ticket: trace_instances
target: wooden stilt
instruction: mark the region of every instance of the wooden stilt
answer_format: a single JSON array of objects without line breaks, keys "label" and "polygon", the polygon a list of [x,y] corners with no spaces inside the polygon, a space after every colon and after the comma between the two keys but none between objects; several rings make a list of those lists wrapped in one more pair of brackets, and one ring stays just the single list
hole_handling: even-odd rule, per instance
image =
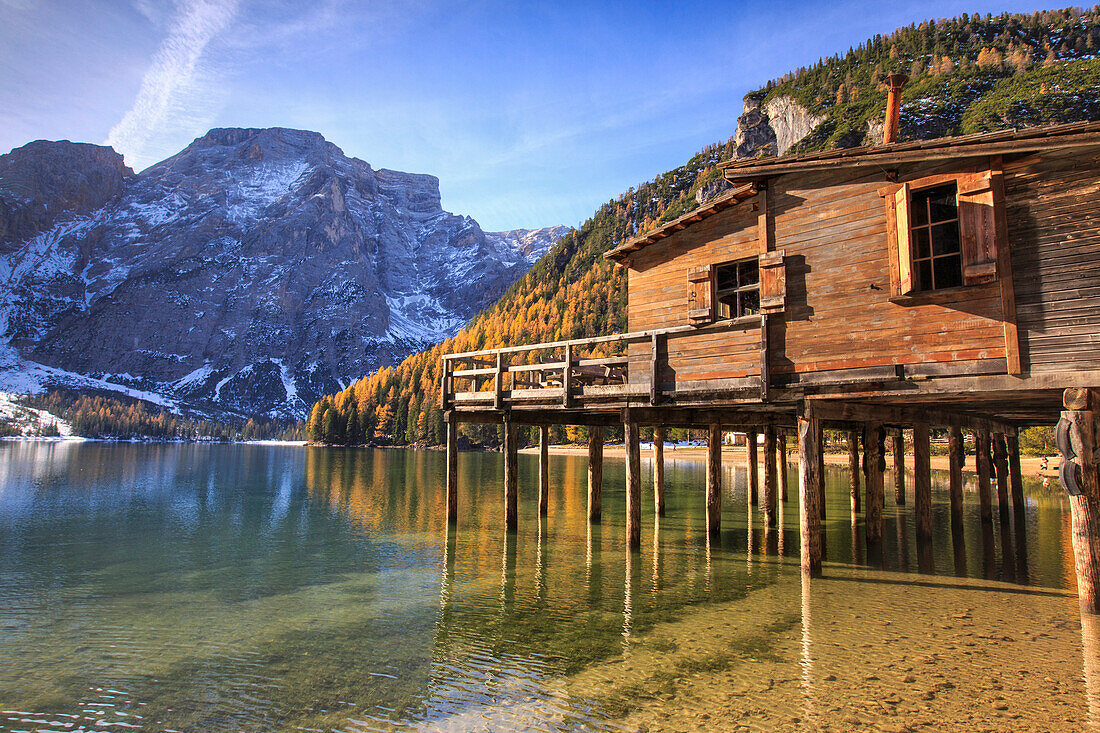
[{"label": "wooden stilt", "polygon": [[759,483],[758,460],[758,432],[751,430],[746,433],[747,447],[747,458],[746,462],[748,485],[748,502],[749,506],[755,506],[759,505]]},{"label": "wooden stilt", "polygon": [[949,429],[949,481],[952,535],[958,537],[962,531],[963,513],[963,469],[965,456],[962,432],[960,428],[954,426]]},{"label": "wooden stilt", "polygon": [[1022,521],[1025,510],[1018,435],[1009,433],[1006,437],[1006,447],[1008,455],[1008,465],[1010,477],[1010,484],[1013,509],[1018,521]]},{"label": "wooden stilt", "polygon": [[590,522],[600,522],[602,515],[602,487],[604,434],[602,426],[590,426],[589,430],[588,461],[588,517]]},{"label": "wooden stilt", "polygon": [[817,505],[820,493],[819,487],[823,479],[820,469],[820,461],[822,432],[820,419],[800,416],[798,420],[799,442],[799,509],[801,566],[803,575],[813,577],[822,575],[822,544],[820,526],[820,511]]},{"label": "wooden stilt", "polygon": [[505,522],[508,531],[516,531],[518,526],[518,426],[512,420],[506,418],[504,423],[504,486]]},{"label": "wooden stilt", "polygon": [[990,432],[980,429],[976,434],[976,464],[981,522],[992,523],[991,481],[991,459],[990,455],[991,441]]},{"label": "wooden stilt", "polygon": [[543,425],[539,429],[539,514],[543,516],[548,515],[548,499],[549,481],[548,460],[549,426]]},{"label": "wooden stilt", "polygon": [[931,493],[930,444],[929,426],[925,423],[919,423],[914,426],[913,438],[914,452],[914,488],[916,507],[916,521],[918,542],[930,540],[932,535]]},{"label": "wooden stilt", "polygon": [[900,506],[906,504],[905,473],[905,466],[904,429],[898,429],[894,434],[892,440],[893,468],[893,475],[895,503]]},{"label": "wooden stilt", "polygon": [[784,503],[788,501],[789,497],[787,482],[788,459],[786,437],[784,433],[778,434],[778,465],[779,477],[780,501]]},{"label": "wooden stilt", "polygon": [[627,530],[629,547],[633,550],[640,549],[641,529],[641,495],[639,425],[628,417],[624,425],[624,434],[626,450]]},{"label": "wooden stilt", "polygon": [[721,461],[722,435],[721,426],[717,424],[711,424],[708,428],[707,459],[706,464],[706,509],[708,533],[715,534],[720,531],[721,523]]},{"label": "wooden stilt", "polygon": [[866,487],[867,497],[865,511],[866,538],[869,547],[880,543],[883,535],[884,521],[883,515],[884,503],[884,430],[881,424],[867,424],[864,429],[864,460],[866,475]]},{"label": "wooden stilt", "polygon": [[776,510],[777,484],[777,441],[776,430],[774,426],[767,426],[765,430],[765,471],[764,494],[764,519],[766,527],[775,527],[777,523]]},{"label": "wooden stilt", "polygon": [[665,427],[654,427],[653,454],[653,475],[655,510],[658,516],[665,515],[664,455]]},{"label": "wooden stilt", "polygon": [[446,425],[446,490],[448,523],[457,523],[458,505],[457,496],[458,454],[457,441],[459,425],[453,412],[449,412],[447,416]]},{"label": "wooden stilt", "polygon": [[[817,505],[819,513],[819,518],[822,520],[826,519],[826,478],[824,454],[824,438],[823,434],[819,433],[817,456],[818,469],[817,473],[819,477],[817,484]],[[822,545],[822,551],[824,554],[824,542]],[[824,533],[823,526],[820,531]]]},{"label": "wooden stilt", "polygon": [[1094,460],[1095,441],[1098,428],[1097,419],[1100,408],[1100,390],[1083,390],[1067,389],[1063,397],[1064,407],[1058,429],[1062,463],[1060,470],[1063,486],[1069,495],[1071,514],[1072,542],[1074,551],[1079,600],[1083,613],[1100,614],[1100,468]]},{"label": "wooden stilt", "polygon": [[993,437],[993,464],[996,480],[1000,521],[1004,526],[1009,520],[1009,482],[1007,449],[1004,433],[995,433]]},{"label": "wooden stilt", "polygon": [[854,430],[847,433],[849,471],[850,475],[850,497],[851,511],[853,515],[857,514],[861,511],[860,484],[860,466],[858,442],[859,438],[859,434]]}]

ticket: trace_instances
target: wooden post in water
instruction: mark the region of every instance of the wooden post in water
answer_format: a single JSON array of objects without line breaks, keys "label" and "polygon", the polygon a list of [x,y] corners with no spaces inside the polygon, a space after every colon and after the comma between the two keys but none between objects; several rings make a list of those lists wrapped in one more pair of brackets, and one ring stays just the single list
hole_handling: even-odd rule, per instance
[{"label": "wooden post in water", "polygon": [[963,524],[963,469],[965,457],[962,430],[957,426],[951,426],[949,430],[949,481],[951,516],[951,524],[953,535],[957,537],[962,530]]},{"label": "wooden post in water", "polygon": [[758,434],[755,430],[750,430],[746,432],[746,448],[747,458],[746,462],[748,486],[748,502],[749,506],[755,506],[759,505],[759,484],[758,461],[758,448],[757,444]]},{"label": "wooden post in water", "polygon": [[932,538],[931,490],[930,445],[930,432],[928,423],[919,423],[914,426],[913,434],[914,454],[914,488],[916,507],[916,526],[918,540],[928,541]]},{"label": "wooden post in water", "polygon": [[548,513],[548,491],[549,483],[548,460],[549,426],[543,425],[539,429],[539,514],[545,517]]},{"label": "wooden post in water", "polygon": [[858,435],[857,431],[853,430],[847,432],[848,454],[848,459],[850,478],[850,497],[851,511],[853,516],[859,513],[861,509],[860,486],[860,467],[858,441]]},{"label": "wooden post in water", "polygon": [[904,440],[904,429],[899,428],[895,432],[892,439],[893,469],[893,474],[895,503],[900,506],[905,505],[906,501],[905,479]]},{"label": "wooden post in water", "polygon": [[717,534],[721,527],[721,472],[722,450],[722,433],[720,424],[709,424],[708,429],[707,456],[706,465],[706,514],[708,533]]},{"label": "wooden post in water", "polygon": [[778,461],[779,483],[780,493],[779,498],[781,502],[785,503],[789,500],[789,495],[787,483],[788,456],[787,451],[786,434],[781,432],[778,436]]},{"label": "wooden post in water", "polygon": [[866,472],[866,487],[867,497],[865,511],[866,538],[869,547],[881,542],[883,534],[884,520],[883,516],[884,502],[884,430],[881,424],[872,423],[865,426],[863,435],[864,441],[864,461]]},{"label": "wooden post in water", "polygon": [[1066,389],[1063,398],[1064,409],[1058,428],[1059,448],[1061,455],[1060,478],[1070,500],[1072,535],[1079,599],[1083,613],[1100,614],[1100,468],[1094,460],[1095,443],[1098,428],[1097,419],[1100,408],[1100,389]]},{"label": "wooden post in water", "polygon": [[518,426],[506,414],[504,421],[504,488],[505,522],[508,531],[516,531],[518,526]]},{"label": "wooden post in water", "polygon": [[820,470],[820,461],[822,433],[820,419],[800,415],[798,419],[799,449],[799,512],[801,568],[804,575],[812,577],[820,576],[822,572],[822,547],[820,517],[820,511],[817,505],[820,493],[819,486],[823,480]]},{"label": "wooden post in water", "polygon": [[[819,518],[822,520],[826,519],[826,477],[824,453],[824,437],[823,432],[819,430],[817,445],[818,443],[817,458],[818,467],[817,474],[820,478],[817,482],[817,505],[819,513]],[[824,552],[824,545],[821,550]]]},{"label": "wooden post in water", "polygon": [[1024,500],[1018,436],[1016,433],[1005,435],[1009,469],[1011,494],[1014,513],[1018,522],[1023,522],[1025,505]]},{"label": "wooden post in water", "polygon": [[765,428],[765,471],[764,494],[764,519],[767,527],[773,527],[777,526],[776,508],[777,486],[777,443],[776,428],[770,425]]},{"label": "wooden post in water", "polygon": [[991,476],[991,463],[990,456],[991,440],[989,431],[980,430],[976,432],[975,444],[976,448],[976,464],[981,522],[986,523],[992,523],[992,509],[990,480]]},{"label": "wooden post in water", "polygon": [[655,510],[658,516],[665,515],[664,455],[665,428],[657,425],[654,429],[653,448],[653,475]]},{"label": "wooden post in water", "polygon": [[628,543],[631,550],[640,549],[641,500],[640,454],[639,431],[639,424],[629,415],[629,410],[625,410],[624,433],[626,452],[626,489],[627,497],[626,506]]},{"label": "wooden post in water", "polygon": [[588,463],[588,517],[590,522],[600,522],[602,515],[602,491],[603,457],[604,439],[603,426],[589,426]]},{"label": "wooden post in water", "polygon": [[999,512],[1000,521],[1004,524],[1008,522],[1009,516],[1009,485],[1007,449],[1004,433],[995,433],[993,437],[993,464],[996,478]]},{"label": "wooden post in water", "polygon": [[445,416],[446,420],[446,491],[448,523],[453,524],[457,522],[458,505],[457,498],[458,453],[457,442],[459,423],[453,411],[448,411]]}]

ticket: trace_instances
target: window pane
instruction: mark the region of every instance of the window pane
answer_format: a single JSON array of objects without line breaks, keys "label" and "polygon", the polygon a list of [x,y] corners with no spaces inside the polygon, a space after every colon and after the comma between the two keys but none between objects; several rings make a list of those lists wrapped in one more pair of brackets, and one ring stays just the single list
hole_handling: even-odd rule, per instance
[{"label": "window pane", "polygon": [[960,286],[963,284],[960,256],[956,255],[942,258],[935,258],[934,264],[935,288],[939,289]]},{"label": "window pane", "polygon": [[935,226],[931,228],[932,250],[934,255],[940,255],[955,254],[960,252],[959,229],[957,221]]},{"label": "window pane", "polygon": [[716,284],[719,291],[729,288],[736,288],[736,266],[727,265],[716,268]]},{"label": "window pane", "polygon": [[911,206],[911,226],[922,226],[928,224],[928,207],[927,198],[924,192],[917,192],[912,195]]},{"label": "window pane", "polygon": [[741,303],[741,312],[737,315],[752,315],[758,313],[759,309],[759,291],[747,291],[740,293]]},{"label": "window pane", "polygon": [[957,218],[956,186],[952,184],[931,189],[926,192],[930,201],[931,217],[931,223],[946,221]]},{"label": "window pane", "polygon": [[915,259],[926,259],[931,256],[930,239],[929,229],[925,228],[912,230]]},{"label": "window pane", "polygon": [[759,279],[758,264],[755,260],[740,263],[739,282],[739,286],[743,286],[758,283]]},{"label": "window pane", "polygon": [[917,267],[918,285],[918,289],[927,290],[934,288],[935,286],[932,279],[932,260],[925,260],[918,263]]}]

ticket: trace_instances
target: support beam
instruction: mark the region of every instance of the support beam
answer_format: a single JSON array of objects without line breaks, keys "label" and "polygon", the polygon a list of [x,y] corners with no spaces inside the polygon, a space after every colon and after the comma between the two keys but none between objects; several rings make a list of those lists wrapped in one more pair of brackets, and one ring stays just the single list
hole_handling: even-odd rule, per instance
[{"label": "support beam", "polygon": [[1069,495],[1071,514],[1072,537],[1079,599],[1082,612],[1090,614],[1100,614],[1100,467],[1095,461],[1095,450],[1098,426],[1097,419],[1100,408],[1100,389],[1066,389],[1063,398],[1064,407],[1058,427],[1059,447],[1062,457],[1060,472],[1063,485]]},{"label": "support beam", "polygon": [[513,421],[506,418],[504,424],[504,488],[505,522],[508,532],[516,531],[518,526],[518,425]]},{"label": "support beam", "polygon": [[1017,434],[1007,434],[1006,439],[1006,445],[1008,456],[1008,465],[1010,477],[1010,483],[1012,502],[1015,516],[1018,523],[1023,521],[1025,509],[1019,447],[1019,440]]},{"label": "support beam", "polygon": [[548,501],[549,479],[548,460],[549,426],[539,426],[539,514],[545,517],[548,513]]},{"label": "support beam", "polygon": [[765,470],[764,493],[764,519],[766,527],[777,527],[776,509],[777,487],[777,436],[774,426],[766,426],[765,431]]},{"label": "support beam", "polygon": [[787,472],[788,474],[788,458],[786,438],[786,434],[781,432],[778,436],[778,462],[779,498],[782,503],[786,503],[789,498]]},{"label": "support beam", "polygon": [[920,541],[930,541],[932,533],[931,494],[930,439],[930,431],[927,423],[919,423],[914,426],[913,434],[914,458],[914,488],[916,508],[916,523],[918,546]]},{"label": "support beam", "polygon": [[962,429],[952,426],[949,431],[949,480],[951,523],[953,536],[958,536],[963,527],[963,469],[965,457]]},{"label": "support beam", "polygon": [[757,445],[758,437],[758,433],[754,430],[750,430],[746,432],[746,451],[747,457],[746,461],[748,494],[748,502],[749,506],[755,506],[759,505],[759,483],[758,460],[758,449]]},{"label": "support beam", "polygon": [[626,489],[627,499],[626,504],[628,544],[631,550],[640,549],[641,529],[641,489],[639,427],[638,423],[628,419],[624,424],[624,433],[626,452]]},{"label": "support beam", "polygon": [[822,433],[820,420],[800,415],[798,423],[799,443],[799,512],[801,568],[804,576],[815,577],[822,574],[822,547],[820,517],[820,511],[817,505],[820,493],[819,486],[824,480],[820,471],[822,447]]},{"label": "support beam", "polygon": [[715,423],[708,426],[708,433],[706,469],[706,514],[708,533],[717,534],[721,527],[721,472],[722,450],[722,433],[720,424]]},{"label": "support beam", "polygon": [[865,426],[863,435],[864,447],[864,465],[866,476],[866,487],[867,497],[865,509],[865,520],[866,538],[869,548],[880,543],[883,535],[884,523],[883,513],[884,507],[884,478],[885,462],[884,453],[885,431],[881,424],[872,423]]},{"label": "support beam", "polygon": [[896,504],[902,506],[906,504],[905,473],[905,456],[904,429],[897,429],[894,433],[892,440],[893,468],[894,494]]},{"label": "support beam", "polygon": [[919,423],[948,427],[953,425],[980,430],[1010,432],[1014,429],[1012,425],[990,417],[929,408],[893,405],[880,405],[819,398],[808,401],[810,414],[825,421],[854,423],[873,422],[896,425]]},{"label": "support beam", "polygon": [[457,495],[458,487],[457,483],[458,471],[458,449],[457,442],[459,423],[452,415],[448,416],[446,423],[446,491],[448,523],[453,524],[457,523],[458,506]]},{"label": "support beam", "polygon": [[850,503],[853,516],[861,512],[860,485],[860,466],[858,442],[859,434],[856,430],[851,430],[847,434],[849,471],[850,477]]},{"label": "support beam", "polygon": [[992,523],[991,480],[992,469],[990,452],[991,448],[991,437],[989,431],[978,430],[975,437],[976,453],[976,464],[981,522],[986,523]]},{"label": "support beam", "polygon": [[995,433],[993,437],[993,464],[996,480],[1000,522],[1005,526],[1009,520],[1009,491],[1008,458],[1005,437],[1003,433]]},{"label": "support beam", "polygon": [[588,509],[588,517],[590,522],[600,522],[602,515],[602,486],[604,435],[602,426],[592,426],[589,431],[588,458],[588,493],[587,497]]},{"label": "support beam", "polygon": [[663,516],[665,512],[664,467],[664,452],[665,428],[657,425],[654,429],[653,450],[653,477],[655,510],[657,515]]}]

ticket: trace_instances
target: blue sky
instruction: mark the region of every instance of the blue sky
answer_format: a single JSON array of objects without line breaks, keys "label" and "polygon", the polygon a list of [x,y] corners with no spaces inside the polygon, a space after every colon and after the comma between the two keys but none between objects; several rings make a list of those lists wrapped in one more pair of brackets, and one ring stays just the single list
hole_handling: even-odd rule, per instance
[{"label": "blue sky", "polygon": [[977,12],[1030,11],[1043,6],[978,2],[638,2],[486,2],[281,0],[0,0],[0,152],[40,137],[112,144],[137,171],[174,153],[213,126],[292,127],[317,130],[347,153],[380,167],[438,175],[446,209],[475,217],[486,230],[580,223],[600,205],[628,188],[682,163],[703,146],[732,136],[745,93],[772,78],[910,22]]}]

